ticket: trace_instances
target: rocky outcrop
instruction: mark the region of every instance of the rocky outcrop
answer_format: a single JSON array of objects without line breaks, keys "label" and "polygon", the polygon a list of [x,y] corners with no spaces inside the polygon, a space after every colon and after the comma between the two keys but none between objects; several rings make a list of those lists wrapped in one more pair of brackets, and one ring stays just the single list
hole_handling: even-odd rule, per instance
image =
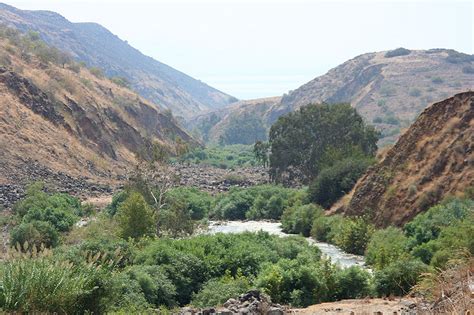
[{"label": "rocky outcrop", "polygon": [[386,226],[390,224],[401,225],[447,196],[463,192],[467,188],[474,186],[474,92],[465,92],[432,105],[425,110],[416,121],[400,138],[379,163],[369,169],[356,185],[347,204],[343,206],[338,206],[334,211],[342,211],[348,215],[369,215],[378,226]]},{"label": "rocky outcrop", "polygon": [[252,290],[241,295],[236,299],[232,298],[228,300],[221,306],[202,309],[195,309],[188,307],[180,309],[179,315],[209,315],[213,314],[220,315],[230,315],[234,314],[249,315],[282,315],[287,313],[288,308],[282,306],[271,302],[270,297],[257,290]]}]

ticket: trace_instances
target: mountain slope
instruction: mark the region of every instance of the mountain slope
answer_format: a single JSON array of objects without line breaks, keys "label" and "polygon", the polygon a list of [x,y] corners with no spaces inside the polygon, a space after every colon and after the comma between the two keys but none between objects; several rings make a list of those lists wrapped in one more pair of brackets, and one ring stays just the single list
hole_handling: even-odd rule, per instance
[{"label": "mountain slope", "polygon": [[178,138],[191,146],[198,144],[178,126],[171,116],[160,112],[155,105],[149,103],[130,90],[114,83],[105,78],[96,76],[86,69],[73,62],[64,64],[56,62],[61,59],[56,50],[50,48],[39,40],[20,35],[10,29],[0,28],[0,137],[0,183],[23,183],[36,179],[28,168],[33,164],[53,172],[60,172],[69,176],[109,181],[122,175],[134,164],[137,152],[146,157],[153,143],[159,144],[166,150],[172,153]]},{"label": "mountain slope", "polygon": [[[332,69],[322,76],[316,78],[284,96],[281,101],[272,105],[267,104],[263,117],[264,124],[268,127],[272,125],[278,117],[310,103],[335,103],[342,102],[351,103],[366,120],[382,132],[383,137],[378,144],[383,145],[395,142],[402,130],[408,127],[428,104],[445,99],[450,95],[464,91],[474,89],[474,57],[451,50],[439,49],[413,51],[398,49],[393,51],[369,53],[358,56]],[[248,106],[243,106],[240,110],[236,109],[228,116],[241,115],[245,111],[252,112],[252,108]],[[220,130],[226,130],[226,123],[221,123]]]},{"label": "mountain slope", "polygon": [[416,121],[400,138],[379,163],[369,169],[363,177],[359,180],[345,205],[336,205],[332,211],[343,211],[348,215],[359,215],[368,214],[378,226],[386,226],[390,224],[402,225],[424,210],[440,201],[445,196],[462,192],[466,189],[474,186],[474,92],[465,92],[440,102],[436,103],[425,109]]},{"label": "mountain slope", "polygon": [[143,54],[100,25],[93,23],[72,23],[56,13],[47,11],[32,11],[20,10],[4,4],[0,4],[0,23],[24,31],[32,30],[40,33],[42,39],[51,45],[70,54],[77,60],[85,62],[89,66],[99,67],[105,71],[108,76],[119,76],[124,77],[130,81],[134,90],[147,99],[161,106],[172,110],[176,115],[186,117],[202,111],[222,107],[237,100],[232,97],[213,88]]},{"label": "mountain slope", "polygon": [[225,144],[252,144],[257,140],[267,140],[267,131],[269,127],[266,123],[267,119],[268,110],[281,101],[281,97],[271,97],[258,99],[241,101],[235,103],[225,108],[198,115],[187,121],[187,128],[193,132],[196,136],[201,137],[202,141],[215,144],[221,142]]}]

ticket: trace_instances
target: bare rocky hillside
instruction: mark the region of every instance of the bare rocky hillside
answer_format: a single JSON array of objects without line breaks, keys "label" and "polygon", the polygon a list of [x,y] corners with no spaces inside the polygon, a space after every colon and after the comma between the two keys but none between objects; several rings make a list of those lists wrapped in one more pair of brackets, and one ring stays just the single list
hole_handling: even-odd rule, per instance
[{"label": "bare rocky hillside", "polygon": [[8,5],[0,3],[0,23],[24,31],[35,31],[39,33],[42,39],[51,45],[70,54],[77,60],[85,62],[89,66],[101,67],[108,76],[120,76],[129,80],[134,90],[147,99],[164,108],[171,109],[175,115],[185,117],[198,113],[205,110],[219,108],[236,101],[236,99],[154,59],[143,54],[99,24],[93,23],[73,23],[56,13],[48,11],[36,11],[20,10]]},{"label": "bare rocky hillside", "polygon": [[378,226],[386,226],[390,224],[401,225],[405,223],[421,212],[427,209],[449,195],[455,195],[474,185],[474,92],[464,92],[432,105],[423,111],[416,121],[399,139],[394,147],[390,149],[379,163],[369,169],[356,185],[353,191],[345,200],[331,210],[351,215],[359,215],[368,214]]},{"label": "bare rocky hillside", "polygon": [[130,90],[97,75],[73,62],[61,64],[61,55],[55,50],[45,45],[41,41],[16,34],[8,29],[1,29],[2,35],[0,42],[0,148],[0,185],[12,184],[17,185],[46,177],[62,183],[70,188],[76,185],[86,188],[85,182],[92,179],[97,183],[106,182],[111,184],[115,179],[119,179],[134,162],[136,153],[147,155],[152,143],[156,143],[172,153],[175,148],[177,139],[181,139],[182,145],[196,146],[197,142],[178,126],[172,117],[159,111],[156,106],[146,101]]}]

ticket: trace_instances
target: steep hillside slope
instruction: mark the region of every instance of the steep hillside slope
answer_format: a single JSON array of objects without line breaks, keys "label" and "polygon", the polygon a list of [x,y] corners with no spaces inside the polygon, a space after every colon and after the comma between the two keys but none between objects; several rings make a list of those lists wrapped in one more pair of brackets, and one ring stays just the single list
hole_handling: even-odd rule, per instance
[{"label": "steep hillside slope", "polygon": [[97,77],[84,68],[75,63],[58,64],[60,56],[56,50],[50,48],[40,41],[26,36],[21,36],[5,28],[0,31],[0,184],[11,183],[17,184],[35,179],[35,171],[30,168],[46,170],[43,173],[60,173],[68,176],[108,181],[121,176],[134,162],[136,152],[146,156],[152,143],[157,143],[171,152],[175,149],[175,140],[179,138],[189,145],[196,145],[195,141],[175,123],[172,117],[162,113],[153,105],[142,99],[135,93],[104,78]]},{"label": "steep hillside slope", "polygon": [[0,23],[24,31],[37,31],[46,42],[70,54],[77,60],[85,62],[88,66],[95,66],[104,69],[108,76],[119,76],[127,78],[131,83],[134,90],[147,99],[159,105],[172,110],[176,115],[186,117],[204,110],[222,107],[237,100],[232,97],[213,88],[143,54],[100,25],[93,23],[72,23],[57,13],[46,11],[32,11],[20,10],[4,4],[0,4]]},{"label": "steep hillside slope", "polygon": [[[367,121],[381,131],[383,138],[379,141],[380,146],[395,142],[401,132],[411,124],[422,110],[430,103],[442,100],[456,93],[469,90],[474,90],[474,57],[451,50],[439,49],[413,51],[398,49],[393,51],[369,53],[358,56],[332,69],[322,76],[318,77],[284,96],[280,102],[266,107],[262,119],[266,127],[271,126],[276,120],[280,116],[310,103],[336,103],[340,102],[351,103]],[[243,107],[239,110],[235,110],[227,116],[229,122],[233,114],[242,115],[244,111],[253,112],[252,106]],[[218,129],[223,130],[227,129],[227,124],[223,121]]]},{"label": "steep hillside slope", "polygon": [[211,143],[215,144],[221,142],[225,144],[252,144],[257,140],[266,140],[269,127],[266,123],[268,109],[277,104],[281,101],[281,97],[264,98],[251,100],[239,101],[225,108],[196,116],[189,120],[187,124],[188,129],[205,142]]},{"label": "steep hillside slope", "polygon": [[400,130],[407,127],[427,105],[435,101],[439,101],[459,92],[474,89],[474,57],[445,49],[434,49],[423,51],[396,50],[389,52],[381,52],[364,54],[356,57],[331,70],[326,74],[313,80],[284,96],[280,105],[272,110],[278,112],[293,110],[308,103],[326,102],[330,103],[345,102],[351,103],[368,122],[373,124],[383,132],[385,142],[392,142],[399,136]]},{"label": "steep hillside slope", "polygon": [[394,146],[379,163],[369,169],[356,185],[346,205],[332,210],[343,211],[349,215],[358,215],[367,214],[372,217],[375,223],[380,226],[391,224],[401,225],[440,200],[447,195],[459,193],[474,185],[474,92],[465,92],[432,105],[425,110],[416,121],[400,138]]}]

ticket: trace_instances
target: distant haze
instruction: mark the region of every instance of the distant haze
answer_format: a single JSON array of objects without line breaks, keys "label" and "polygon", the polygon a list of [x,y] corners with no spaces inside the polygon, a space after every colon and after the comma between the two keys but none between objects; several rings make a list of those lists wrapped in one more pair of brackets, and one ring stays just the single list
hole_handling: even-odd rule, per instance
[{"label": "distant haze", "polygon": [[150,1],[35,0],[13,1],[5,2],[21,9],[43,9],[57,12],[74,22],[96,22],[102,25],[144,53],[231,95],[243,99],[282,95],[345,61],[362,53],[405,47],[411,49],[448,48],[471,54],[473,53],[474,6],[472,1],[334,1],[277,1],[273,0],[215,1],[184,0]]}]

